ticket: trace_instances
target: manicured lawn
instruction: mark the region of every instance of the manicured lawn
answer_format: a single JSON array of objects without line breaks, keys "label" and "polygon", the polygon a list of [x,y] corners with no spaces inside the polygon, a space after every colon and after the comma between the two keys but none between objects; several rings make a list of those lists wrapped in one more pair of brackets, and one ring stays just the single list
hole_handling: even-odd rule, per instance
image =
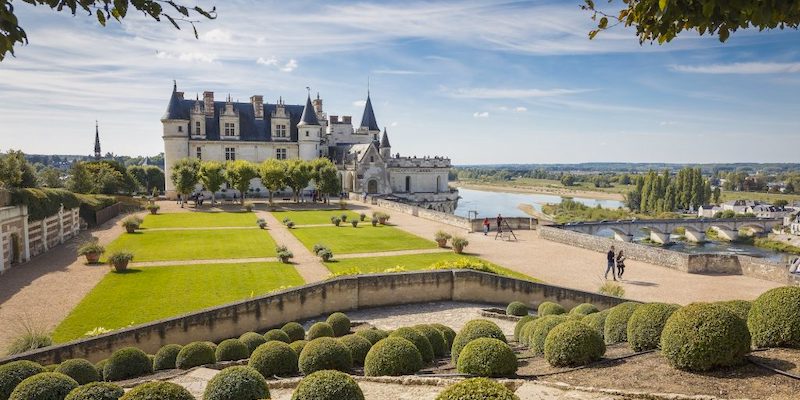
[{"label": "manicured lawn", "polygon": [[368,223],[354,228],[349,225],[337,227],[333,226],[319,227],[296,228],[290,230],[307,248],[312,249],[313,245],[319,243],[323,244],[332,249],[334,255],[340,254],[366,253],[403,250],[436,248],[436,244],[432,241],[421,238],[390,226],[383,226],[379,225],[375,227]]},{"label": "manicured lawn", "polygon": [[[462,259],[481,260],[475,256],[461,255],[449,252],[447,253],[440,253],[418,254],[398,256],[370,257],[346,259],[325,263],[328,269],[335,274],[344,274],[357,273],[361,274],[382,272],[390,268],[401,267],[407,271],[428,269],[433,264],[443,261],[453,261]],[[536,279],[528,276],[491,263],[485,262],[499,274],[530,281],[539,281]]]},{"label": "manicured lawn", "polygon": [[[347,210],[310,210],[306,211],[302,210],[300,211],[278,211],[272,212],[273,216],[279,221],[283,221],[284,218],[288,218],[293,221],[296,225],[306,225],[327,224],[331,224],[330,217],[341,217],[342,214],[346,214],[349,218],[345,224],[349,226],[351,219],[359,219],[359,213]],[[367,219],[361,223],[370,224],[371,217],[371,213],[367,213]]]},{"label": "manicured lawn", "polygon": [[236,258],[275,257],[275,243],[266,231],[258,229],[225,229],[223,230],[186,230],[144,231],[132,234],[123,233],[106,248],[106,256],[117,250],[132,251],[135,256],[133,262],[172,260],[194,260]]},{"label": "manicured lawn", "polygon": [[148,214],[144,219],[141,228],[187,228],[210,227],[249,227],[256,226],[256,214],[252,212],[187,212],[183,213]]},{"label": "manicured lawn", "polygon": [[303,280],[292,266],[279,263],[247,263],[243,264],[217,264],[138,268],[126,273],[108,273],[55,330],[52,336],[56,342],[63,342],[78,338],[96,327],[114,329],[148,322],[260,295],[282,287],[301,285]]}]

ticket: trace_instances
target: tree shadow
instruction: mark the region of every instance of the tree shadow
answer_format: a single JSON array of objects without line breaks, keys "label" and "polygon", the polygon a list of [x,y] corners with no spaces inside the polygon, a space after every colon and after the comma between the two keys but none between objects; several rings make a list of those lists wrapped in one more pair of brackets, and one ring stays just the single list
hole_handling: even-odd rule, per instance
[{"label": "tree shadow", "polygon": [[642,281],[632,281],[624,280],[622,282],[627,284],[636,285],[634,286],[652,287],[656,287],[660,285],[658,283]]}]

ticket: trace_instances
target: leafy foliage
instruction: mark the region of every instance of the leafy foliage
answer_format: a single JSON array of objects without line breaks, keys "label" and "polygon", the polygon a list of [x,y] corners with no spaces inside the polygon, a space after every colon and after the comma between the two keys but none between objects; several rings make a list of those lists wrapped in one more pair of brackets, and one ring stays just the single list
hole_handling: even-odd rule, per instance
[{"label": "leafy foliage", "polygon": [[514,333],[514,337],[517,342],[521,342],[521,335],[523,327],[528,323],[538,318],[537,316],[526,315],[519,320],[515,325]]},{"label": "leafy foliage", "polygon": [[524,329],[528,330],[527,339],[528,346],[533,354],[543,354],[546,339],[550,331],[558,325],[567,321],[568,317],[564,315],[549,315],[540,317],[536,320],[529,323]]},{"label": "leafy foliage", "polygon": [[154,371],[169,369],[176,369],[176,360],[178,355],[182,348],[182,346],[175,344],[169,344],[161,347],[156,353],[154,358],[153,367]]},{"label": "leafy foliage", "polygon": [[649,303],[640,306],[634,311],[629,320],[627,327],[627,337],[629,345],[632,350],[637,352],[656,349],[659,345],[663,329],[669,317],[680,307],[672,304],[658,303]]},{"label": "leafy foliage", "polygon": [[627,341],[628,322],[633,313],[641,304],[630,302],[625,302],[610,309],[608,316],[606,318],[604,325],[604,336],[605,343],[610,344],[618,343]]},{"label": "leafy foliage", "polygon": [[200,163],[200,167],[198,171],[198,176],[199,180],[206,189],[211,192],[212,198],[212,205],[215,201],[215,193],[220,190],[223,183],[225,183],[225,177],[223,165],[221,163],[214,161],[204,161]]},{"label": "leafy foliage", "polygon": [[450,347],[444,333],[431,325],[427,325],[421,324],[412,327],[426,338],[427,338],[431,345],[435,357],[440,357],[445,356],[448,352]]},{"label": "leafy foliage", "polygon": [[73,379],[61,373],[49,372],[44,372],[39,374],[29,377],[18,384],[9,397],[9,400],[59,400],[63,399],[74,389],[78,387],[78,383]]},{"label": "leafy foliage", "polygon": [[599,310],[593,305],[589,303],[582,303],[572,308],[569,312],[569,314],[576,315],[574,314],[581,315],[587,315],[599,312]]},{"label": "leafy foliage", "polygon": [[268,341],[276,340],[281,341],[288,344],[292,342],[292,340],[286,332],[281,329],[271,329],[264,334],[264,338]]},{"label": "leafy foliage", "polygon": [[305,330],[302,325],[296,322],[288,322],[280,329],[286,333],[290,340],[291,343],[296,341],[305,339]]},{"label": "leafy foliage", "polygon": [[61,373],[74,379],[79,385],[83,385],[92,382],[100,381],[102,378],[92,363],[84,359],[69,359],[59,364],[59,365],[55,370],[55,372]]},{"label": "leafy foliage", "polygon": [[248,365],[260,373],[263,377],[268,378],[275,376],[285,376],[295,374],[298,370],[298,356],[292,348],[288,344],[278,341],[271,341],[259,346],[252,354],[249,360]]},{"label": "leafy foliage", "polygon": [[170,178],[177,192],[186,198],[189,194],[193,192],[199,180],[200,163],[198,160],[191,158],[185,158],[177,161],[172,168]]},{"label": "leafy foliage", "polygon": [[242,341],[248,348],[250,354],[257,348],[261,345],[267,342],[263,335],[253,332],[246,332],[239,337],[240,341]]},{"label": "leafy foliage", "polygon": [[365,365],[364,372],[366,376],[395,376],[406,375],[415,373],[421,369],[423,365],[422,357],[416,346],[408,340],[401,337],[394,336],[381,340],[372,346],[365,359]]},{"label": "leafy foliage", "polygon": [[104,367],[103,374],[104,380],[109,381],[117,381],[149,374],[153,371],[153,362],[151,362],[146,353],[139,349],[134,347],[127,347],[115,351],[108,360]]},{"label": "leafy foliage", "polygon": [[457,364],[457,372],[480,376],[493,377],[509,376],[516,373],[518,366],[516,356],[511,348],[504,342],[500,340],[492,338],[479,338],[470,342],[464,347],[459,356]]},{"label": "leafy foliage", "polygon": [[800,348],[800,287],[787,286],[772,289],[762,294],[752,303],[747,322],[755,346],[762,347],[777,347]]},{"label": "leafy foliage", "polygon": [[344,345],[335,339],[327,337],[321,337],[310,341],[304,347],[299,358],[299,367],[300,371],[307,375],[320,370],[329,370],[349,371],[353,365],[353,360],[349,349]]},{"label": "leafy foliage", "polygon": [[124,389],[118,385],[105,382],[93,382],[78,387],[74,389],[68,394],[64,400],[116,400],[124,395]]},{"label": "leafy foliage", "polygon": [[518,316],[528,316],[528,306],[524,303],[517,301],[513,301],[507,306],[506,313],[507,315]]},{"label": "leafy foliage", "polygon": [[615,282],[604,282],[598,290],[598,293],[610,296],[622,298],[625,294],[625,290],[623,286]]},{"label": "leafy foliage", "polygon": [[351,322],[345,313],[337,312],[330,315],[325,321],[333,328],[334,333],[336,337],[343,336],[349,333],[351,326]]},{"label": "leafy foliage", "polygon": [[434,357],[433,347],[427,337],[414,328],[406,327],[402,327],[390,333],[389,337],[400,337],[411,341],[417,348],[422,356],[423,362],[427,363],[432,361]]},{"label": "leafy foliage", "polygon": [[307,333],[307,340],[312,340],[321,337],[335,337],[334,331],[330,324],[323,322],[317,322],[312,325],[309,329]]},{"label": "leafy foliage", "polygon": [[519,400],[519,397],[515,395],[512,391],[503,385],[491,379],[485,378],[471,378],[452,385],[448,387],[436,397],[436,400]]},{"label": "leafy foliage", "polygon": [[292,396],[292,400],[364,400],[364,396],[356,381],[350,375],[336,371],[319,371],[313,373],[301,380]]},{"label": "leafy foliage", "polygon": [[45,372],[45,368],[39,364],[28,360],[18,360],[6,364],[0,365],[0,400],[7,400],[14,389],[18,384],[29,377]]},{"label": "leafy foliage", "polygon": [[250,185],[252,179],[259,177],[259,171],[254,163],[244,160],[237,160],[226,163],[225,168],[225,176],[226,180],[230,185],[241,193],[240,202],[243,206],[245,203],[245,196]]},{"label": "leafy foliage", "polygon": [[309,341],[303,340],[298,340],[291,343],[290,346],[295,353],[299,358],[299,356],[302,351],[302,350],[308,342]]},{"label": "leafy foliage", "polygon": [[444,336],[446,340],[448,350],[452,347],[454,340],[457,334],[453,329],[449,327],[439,323],[434,323],[430,325],[441,332]]},{"label": "leafy foliage", "polygon": [[285,180],[286,174],[286,164],[280,160],[274,159],[267,159],[259,165],[259,174],[262,184],[268,191],[270,204],[273,204],[273,197],[274,193],[282,189],[286,186]]},{"label": "leafy foliage", "polygon": [[368,340],[374,345],[379,341],[388,337],[389,335],[385,331],[377,329],[365,329],[363,330],[356,331],[356,335],[363,337]]},{"label": "leafy foliage", "polygon": [[214,376],[208,383],[203,395],[203,400],[230,400],[269,399],[270,395],[266,380],[260,373],[251,367],[243,366],[232,366],[224,369]]},{"label": "leafy foliage", "polygon": [[194,396],[184,388],[174,383],[168,382],[156,381],[138,385],[119,399],[122,400],[149,400],[153,399],[166,400],[195,400]]},{"label": "leafy foliage", "polygon": [[364,366],[364,359],[372,346],[372,343],[364,337],[353,334],[348,334],[337,339],[350,350],[354,365]]},{"label": "leafy foliage", "polygon": [[559,304],[553,302],[545,301],[538,306],[537,315],[540,316],[565,314],[566,310]]},{"label": "leafy foliage", "polygon": [[599,360],[605,352],[605,345],[601,336],[592,328],[578,321],[567,321],[554,327],[548,334],[544,343],[544,355],[547,362],[551,365],[557,367],[561,367],[585,365],[591,362]]},{"label": "leafy foliage", "polygon": [[239,339],[231,338],[233,339],[227,339],[219,343],[215,350],[215,357],[216,361],[233,361],[246,359],[250,356],[249,348]]},{"label": "leafy foliage", "polygon": [[506,341],[505,335],[499,327],[493,322],[487,320],[477,319],[468,321],[454,338],[451,350],[451,356],[453,363],[457,365],[458,358],[461,351],[469,342],[478,338],[485,337],[498,339],[504,342]]},{"label": "leafy foliage", "polygon": [[208,364],[212,364],[216,362],[215,353],[215,349],[206,342],[198,342],[200,341],[187,344],[180,350],[176,359],[176,368],[181,369],[188,369],[199,366]]}]

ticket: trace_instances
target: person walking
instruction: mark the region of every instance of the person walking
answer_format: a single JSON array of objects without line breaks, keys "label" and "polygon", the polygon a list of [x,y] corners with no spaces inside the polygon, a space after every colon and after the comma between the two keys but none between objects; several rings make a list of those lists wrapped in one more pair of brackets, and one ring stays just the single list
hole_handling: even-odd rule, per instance
[{"label": "person walking", "polygon": [[626,258],[623,253],[623,250],[620,250],[617,255],[616,258],[617,277],[621,280],[625,269],[625,265],[624,263]]},{"label": "person walking", "polygon": [[488,218],[489,217],[485,217],[483,223],[483,228],[484,236],[488,235],[488,234],[490,227],[490,222]]},{"label": "person walking", "polygon": [[497,232],[500,233],[502,233],[502,223],[503,219],[500,213],[498,213],[498,215],[496,219],[497,228]]},{"label": "person walking", "polygon": [[612,245],[607,254],[607,268],[605,274],[605,278],[606,280],[609,272],[611,272],[615,282],[616,280],[616,273],[615,268],[616,260],[615,249]]}]

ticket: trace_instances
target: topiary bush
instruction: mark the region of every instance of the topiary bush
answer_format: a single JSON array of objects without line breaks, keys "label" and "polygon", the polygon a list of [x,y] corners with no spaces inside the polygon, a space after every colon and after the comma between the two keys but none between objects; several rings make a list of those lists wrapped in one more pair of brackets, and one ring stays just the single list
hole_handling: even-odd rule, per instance
[{"label": "topiary bush", "polygon": [[487,320],[478,319],[476,320],[472,320],[466,323],[453,340],[453,344],[451,350],[451,356],[453,364],[457,365],[457,360],[460,352],[466,344],[475,339],[483,337],[494,338],[505,342],[506,340],[505,336],[501,329],[494,323]]},{"label": "topiary bush", "polygon": [[117,381],[145,375],[152,373],[153,365],[146,353],[137,348],[131,347],[127,347],[116,351],[112,355],[108,360],[104,367],[103,376],[106,381]]},{"label": "topiary bush", "polygon": [[302,325],[296,322],[289,322],[284,325],[281,329],[283,331],[288,335],[290,339],[290,343],[296,341],[305,339],[305,330]]},{"label": "topiary bush", "polygon": [[605,321],[611,309],[607,309],[600,312],[587,315],[581,319],[581,322],[594,329],[599,333],[601,337],[604,337],[604,333]]},{"label": "topiary bush", "polygon": [[627,327],[628,321],[633,313],[641,304],[630,302],[625,302],[610,309],[609,313],[606,318],[604,325],[604,340],[606,344],[613,344],[627,341]]},{"label": "topiary bush", "polygon": [[540,317],[548,315],[558,315],[566,313],[566,310],[559,304],[552,302],[547,301],[542,303],[538,306],[537,315]]},{"label": "topiary bush", "polygon": [[447,346],[448,352],[452,345],[457,333],[451,328],[442,324],[436,323],[430,324],[430,325],[441,332],[444,336],[447,342]]},{"label": "topiary bush", "polygon": [[261,335],[255,332],[246,332],[239,337],[239,340],[247,346],[250,354],[257,348],[261,345],[267,342],[263,335]]},{"label": "topiary bush", "polygon": [[172,369],[176,369],[176,361],[178,354],[182,348],[182,346],[175,344],[169,344],[162,347],[156,352],[153,363],[153,369],[156,371],[161,370]]},{"label": "topiary bush", "polygon": [[366,376],[396,376],[413,374],[419,371],[423,365],[423,359],[417,347],[410,341],[401,337],[388,337],[372,346],[365,359],[365,363],[364,372]]},{"label": "topiary bush", "polygon": [[292,396],[292,400],[364,400],[364,396],[356,381],[350,375],[337,371],[328,370],[315,372],[302,379],[295,390]]},{"label": "topiary bush", "polygon": [[639,306],[633,313],[628,321],[626,334],[630,348],[634,351],[638,352],[656,349],[659,345],[662,331],[669,317],[680,307],[672,304],[658,303],[650,303]]},{"label": "topiary bush", "polygon": [[115,384],[104,382],[93,382],[78,387],[69,392],[69,393],[64,400],[117,400],[125,394],[123,388]]},{"label": "topiary bush", "polygon": [[205,342],[192,342],[182,348],[176,359],[176,368],[181,369],[188,369],[199,366],[216,363],[215,352],[214,348]]},{"label": "topiary bush", "polygon": [[222,361],[234,361],[246,359],[251,355],[248,348],[240,339],[227,339],[221,342],[220,342],[215,351],[215,358],[217,362]]},{"label": "topiary bush", "polygon": [[346,335],[337,339],[351,351],[352,360],[354,365],[363,366],[365,358],[367,354],[372,346],[371,342],[365,338],[354,334]]},{"label": "topiary bush", "polygon": [[527,315],[522,318],[515,324],[514,333],[514,337],[517,342],[521,342],[521,333],[522,329],[527,323],[536,319],[538,317]]},{"label": "topiary bush", "polygon": [[449,352],[449,348],[447,340],[442,332],[430,325],[421,324],[413,327],[414,329],[427,338],[431,345],[434,357],[443,357]]},{"label": "topiary bush", "polygon": [[335,337],[340,337],[346,335],[350,332],[351,326],[351,321],[345,314],[340,312],[337,312],[330,315],[326,320],[326,321],[333,329]]},{"label": "topiary bush", "polygon": [[301,352],[299,359],[299,367],[300,371],[307,375],[320,370],[331,370],[348,371],[352,369],[353,364],[352,355],[347,347],[335,339],[326,337],[322,337],[310,341],[306,344]]},{"label": "topiary bush", "polygon": [[516,373],[518,365],[516,356],[511,348],[505,342],[492,338],[479,338],[469,342],[460,353],[457,364],[457,368],[458,372],[480,376],[491,377],[496,377],[509,376]]},{"label": "topiary bush", "polygon": [[533,354],[543,354],[545,341],[550,331],[558,325],[567,321],[568,320],[567,316],[561,315],[547,315],[549,316],[541,317],[529,324],[532,324],[530,329],[527,344]]},{"label": "topiary bush", "polygon": [[287,376],[295,374],[298,370],[298,356],[292,348],[286,343],[279,341],[270,341],[260,346],[252,353],[247,365],[253,368],[266,378],[270,378],[274,376]]},{"label": "topiary bush", "polygon": [[546,337],[544,347],[544,357],[549,364],[555,367],[567,367],[585,365],[598,360],[604,355],[606,348],[602,337],[592,328],[578,321],[573,320],[562,323],[553,328]]},{"label": "topiary bush", "polygon": [[317,322],[312,325],[309,329],[307,333],[307,340],[311,340],[316,339],[322,337],[334,337],[335,335],[334,331],[331,325],[325,322]]},{"label": "topiary bush", "polygon": [[293,342],[289,345],[292,350],[295,351],[296,355],[299,357],[300,354],[305,345],[309,342],[305,340],[298,340]]},{"label": "topiary bush", "polygon": [[744,356],[750,351],[751,337],[744,321],[727,308],[718,304],[700,303],[694,303],[679,309],[672,314],[667,321],[662,333],[660,345],[662,353],[673,367],[689,371],[706,371],[719,367],[738,365],[744,361]]},{"label": "topiary bush", "polygon": [[733,312],[738,316],[745,321],[747,321],[748,317],[752,304],[750,301],[742,300],[732,300],[728,301],[722,301],[717,303],[727,308]]},{"label": "topiary bush", "polygon": [[800,287],[780,287],[768,291],[759,296],[752,304],[747,321],[748,326],[751,333],[754,345],[758,347],[777,347],[800,348]]},{"label": "topiary bush", "polygon": [[403,327],[393,331],[390,335],[390,337],[401,337],[410,341],[416,346],[422,356],[423,362],[427,363],[432,361],[434,357],[433,348],[429,340],[425,336],[415,329],[407,327]]},{"label": "topiary bush", "polygon": [[264,338],[268,341],[275,340],[281,341],[285,343],[291,343],[291,339],[287,333],[281,329],[273,329],[268,331],[264,334]]},{"label": "topiary bush", "polygon": [[108,359],[103,359],[95,364],[95,368],[97,369],[99,375],[104,378],[103,372],[104,370],[104,368],[108,361]]},{"label": "topiary bush", "polygon": [[365,330],[360,330],[355,333],[357,335],[363,337],[371,342],[373,345],[379,341],[389,336],[387,332],[377,329],[363,329]]},{"label": "topiary bush", "polygon": [[11,394],[8,400],[62,400],[74,389],[79,386],[75,380],[61,373],[49,372],[44,372],[39,374],[28,377],[18,384]]},{"label": "topiary bush", "polygon": [[18,384],[27,378],[46,371],[46,369],[37,363],[25,360],[18,360],[6,364],[0,365],[0,400],[7,400],[11,393]]},{"label": "topiary bush", "polygon": [[134,388],[121,397],[120,400],[195,400],[194,396],[184,388],[174,383],[168,382],[156,381],[139,385]]},{"label": "topiary bush", "polygon": [[534,322],[540,318],[536,317],[524,324],[520,330],[518,343],[528,346],[530,341],[530,338],[533,332],[533,329],[535,326]]},{"label": "topiary bush", "polygon": [[589,303],[583,303],[574,307],[570,310],[569,314],[576,315],[583,315],[583,316],[599,312],[599,309],[593,305]]},{"label": "topiary bush", "polygon": [[436,397],[436,400],[519,400],[519,397],[515,395],[512,391],[505,386],[491,379],[485,378],[471,378],[452,385],[448,387]]},{"label": "topiary bush", "polygon": [[266,380],[259,372],[252,368],[247,366],[233,366],[222,370],[209,381],[203,395],[203,400],[246,400],[269,399],[270,394]]},{"label": "topiary bush", "polygon": [[71,359],[63,362],[56,368],[54,372],[62,373],[74,379],[80,386],[91,382],[96,382],[102,380],[102,376],[98,372],[94,365],[86,359]]},{"label": "topiary bush", "polygon": [[528,306],[524,303],[518,301],[514,301],[507,305],[506,312],[507,315],[518,316],[524,316],[528,315],[529,310]]}]

